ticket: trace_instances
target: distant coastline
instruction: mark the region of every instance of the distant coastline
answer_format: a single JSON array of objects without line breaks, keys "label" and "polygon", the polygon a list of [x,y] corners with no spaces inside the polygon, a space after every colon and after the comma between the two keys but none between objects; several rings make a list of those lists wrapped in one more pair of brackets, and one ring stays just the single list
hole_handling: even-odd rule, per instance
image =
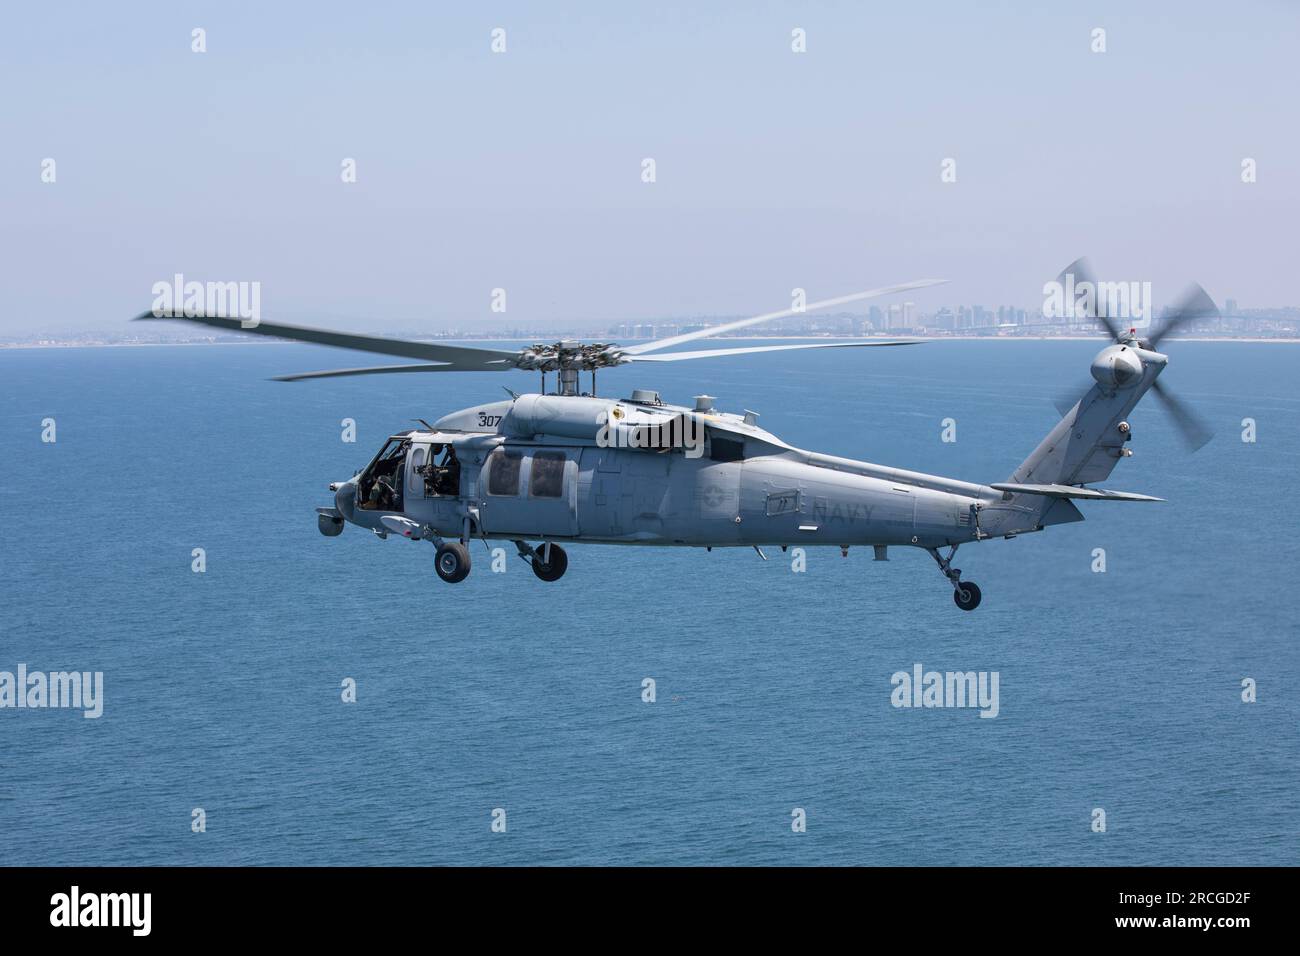
[{"label": "distant coastline", "polygon": [[[881,341],[904,340],[922,342],[966,341],[1014,342],[1019,341],[1096,341],[1099,335],[1036,335],[1028,334],[1006,335],[919,335],[901,334],[896,336],[802,335],[756,336],[719,336],[712,341],[806,341],[810,340]],[[103,341],[54,340],[27,342],[0,343],[0,350],[206,346],[257,346],[303,344],[281,339],[194,339],[196,340],[107,342]],[[608,336],[591,335],[581,336],[571,333],[563,336],[552,334],[522,338],[518,337],[411,338],[407,340],[429,343],[526,343],[554,341],[563,338],[581,338],[585,340],[602,341]],[[1300,337],[1257,337],[1226,335],[1202,336],[1177,336],[1177,342],[1222,342],[1264,344],[1300,344]],[[627,339],[622,344],[632,344],[649,340],[643,339]]]}]

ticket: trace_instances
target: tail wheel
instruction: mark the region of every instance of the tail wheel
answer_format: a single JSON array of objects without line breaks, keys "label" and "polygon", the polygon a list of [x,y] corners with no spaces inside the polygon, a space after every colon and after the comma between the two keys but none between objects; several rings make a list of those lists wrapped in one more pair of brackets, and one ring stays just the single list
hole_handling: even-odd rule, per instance
[{"label": "tail wheel", "polygon": [[466,546],[459,542],[444,542],[437,550],[435,558],[435,568],[438,575],[441,579],[449,583],[457,583],[465,579],[470,572],[471,564],[469,552]]},{"label": "tail wheel", "polygon": [[[534,572],[539,579],[550,582],[555,581],[562,577],[567,569],[567,554],[559,545],[551,544],[538,548],[536,554],[531,563]],[[544,562],[540,559],[543,554],[548,555],[548,560]]]},{"label": "tail wheel", "polygon": [[979,606],[981,599],[981,592],[977,585],[971,582],[961,581],[954,590],[954,600],[958,607],[966,611],[972,611]]}]

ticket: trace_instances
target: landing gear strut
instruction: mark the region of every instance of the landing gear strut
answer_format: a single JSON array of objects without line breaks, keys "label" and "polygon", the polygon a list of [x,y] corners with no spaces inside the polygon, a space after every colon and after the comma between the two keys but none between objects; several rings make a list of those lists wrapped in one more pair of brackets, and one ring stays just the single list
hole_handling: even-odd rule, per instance
[{"label": "landing gear strut", "polygon": [[562,577],[567,569],[567,554],[560,546],[547,541],[537,548],[533,548],[522,541],[516,540],[515,543],[521,557],[528,561],[537,577],[543,581],[552,582]]},{"label": "landing gear strut", "polygon": [[954,600],[958,607],[965,611],[972,611],[979,606],[981,599],[980,589],[972,582],[960,580],[961,570],[950,566],[959,546],[954,544],[946,558],[942,556],[937,548],[931,548],[927,549],[939,566],[940,571],[947,577],[954,589]]}]

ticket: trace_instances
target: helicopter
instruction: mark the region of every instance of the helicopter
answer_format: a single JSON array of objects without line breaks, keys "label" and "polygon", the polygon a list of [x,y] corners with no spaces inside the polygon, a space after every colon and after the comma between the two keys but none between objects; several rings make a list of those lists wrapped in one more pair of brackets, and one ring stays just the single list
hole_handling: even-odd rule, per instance
[{"label": "helicopter", "polygon": [[[369,464],[349,479],[330,483],[334,504],[316,509],[318,529],[326,537],[337,537],[349,523],[385,539],[394,535],[435,545],[434,571],[446,583],[462,582],[471,571],[471,540],[511,542],[541,581],[557,582],[569,567],[565,545],[592,543],[663,547],[751,547],[766,560],[765,547],[870,547],[876,560],[887,560],[890,546],[924,548],[951,586],[956,607],[971,612],[981,604],[981,590],[951,563],[962,544],[1016,536],[1084,519],[1075,501],[1159,502],[1159,497],[1090,487],[1108,478],[1134,436],[1127,417],[1148,389],[1164,401],[1187,442],[1196,448],[1208,439],[1208,429],[1157,380],[1169,359],[1156,349],[1163,337],[1189,320],[1218,312],[1204,290],[1195,285],[1156,332],[1146,337],[1121,326],[1094,298],[1088,313],[1112,340],[1093,358],[1086,392],[1060,405],[1064,417],[1004,481],[981,484],[804,450],[759,427],[756,412],[730,413],[716,409],[712,396],[698,395],[690,406],[667,403],[656,390],[636,389],[621,399],[596,396],[596,372],[634,363],[680,361],[799,349],[913,345],[911,340],[781,344],[662,353],[665,349],[805,311],[936,285],[946,280],[917,280],[626,346],[566,340],[513,351],[402,340],[300,326],[247,321],[192,309],[145,312],[137,320],[178,319],[222,329],[423,360],[422,364],[337,369],[278,376],[279,382],[386,373],[526,370],[541,373],[541,391],[474,406],[390,435]],[[1089,282],[1089,266],[1080,259],[1061,273]],[[591,374],[591,391],[580,393],[580,372]],[[548,393],[545,376],[556,372],[557,387]]]}]

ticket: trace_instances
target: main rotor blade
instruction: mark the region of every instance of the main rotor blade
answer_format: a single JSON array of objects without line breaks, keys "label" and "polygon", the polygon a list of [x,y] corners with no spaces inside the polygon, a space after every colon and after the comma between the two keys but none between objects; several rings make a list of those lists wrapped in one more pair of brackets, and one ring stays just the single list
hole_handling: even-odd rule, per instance
[{"label": "main rotor blade", "polygon": [[922,344],[918,341],[882,341],[878,342],[843,342],[796,344],[746,347],[669,353],[654,355],[630,355],[630,360],[634,362],[666,362],[742,354],[778,351],[810,349],[856,347],[880,347]]},{"label": "main rotor blade", "polygon": [[492,367],[502,362],[506,368],[513,367],[517,352],[418,342],[386,337],[371,336],[310,327],[262,322],[245,329],[240,319],[222,316],[173,314],[156,315],[152,312],[144,312],[133,321],[162,320],[180,320],[236,332],[301,341],[334,347],[412,358],[453,363],[461,367],[456,370],[496,370]]},{"label": "main rotor blade", "polygon": [[1191,451],[1196,451],[1208,442],[1213,437],[1214,431],[1189,407],[1179,400],[1157,379],[1153,384],[1152,389],[1165,405],[1181,435]]},{"label": "main rotor blade", "polygon": [[1085,257],[1080,257],[1070,264],[1058,274],[1057,281],[1064,284],[1066,275],[1074,275],[1074,287],[1084,282],[1089,283],[1093,291],[1091,299],[1092,307],[1086,314],[1101,323],[1109,333],[1112,340],[1118,340],[1121,334],[1121,330],[1113,318],[1098,309],[1097,285],[1090,261]]},{"label": "main rotor blade", "polygon": [[806,304],[802,309],[792,308],[735,321],[653,341],[622,348],[622,352],[627,355],[643,354],[702,338],[712,337],[760,323],[820,309],[904,291],[919,289],[946,283],[947,279],[926,279],[857,293]]},{"label": "main rotor blade", "polygon": [[339,369],[275,376],[270,380],[288,382],[322,378],[377,374],[414,372],[455,372],[508,371],[513,367],[505,364],[490,366],[468,366],[451,363],[438,364],[417,364]]},{"label": "main rotor blade", "polygon": [[1184,293],[1174,308],[1173,313],[1149,338],[1150,347],[1154,349],[1167,334],[1190,321],[1201,318],[1219,317],[1219,311],[1215,303],[1200,285],[1192,284]]}]

